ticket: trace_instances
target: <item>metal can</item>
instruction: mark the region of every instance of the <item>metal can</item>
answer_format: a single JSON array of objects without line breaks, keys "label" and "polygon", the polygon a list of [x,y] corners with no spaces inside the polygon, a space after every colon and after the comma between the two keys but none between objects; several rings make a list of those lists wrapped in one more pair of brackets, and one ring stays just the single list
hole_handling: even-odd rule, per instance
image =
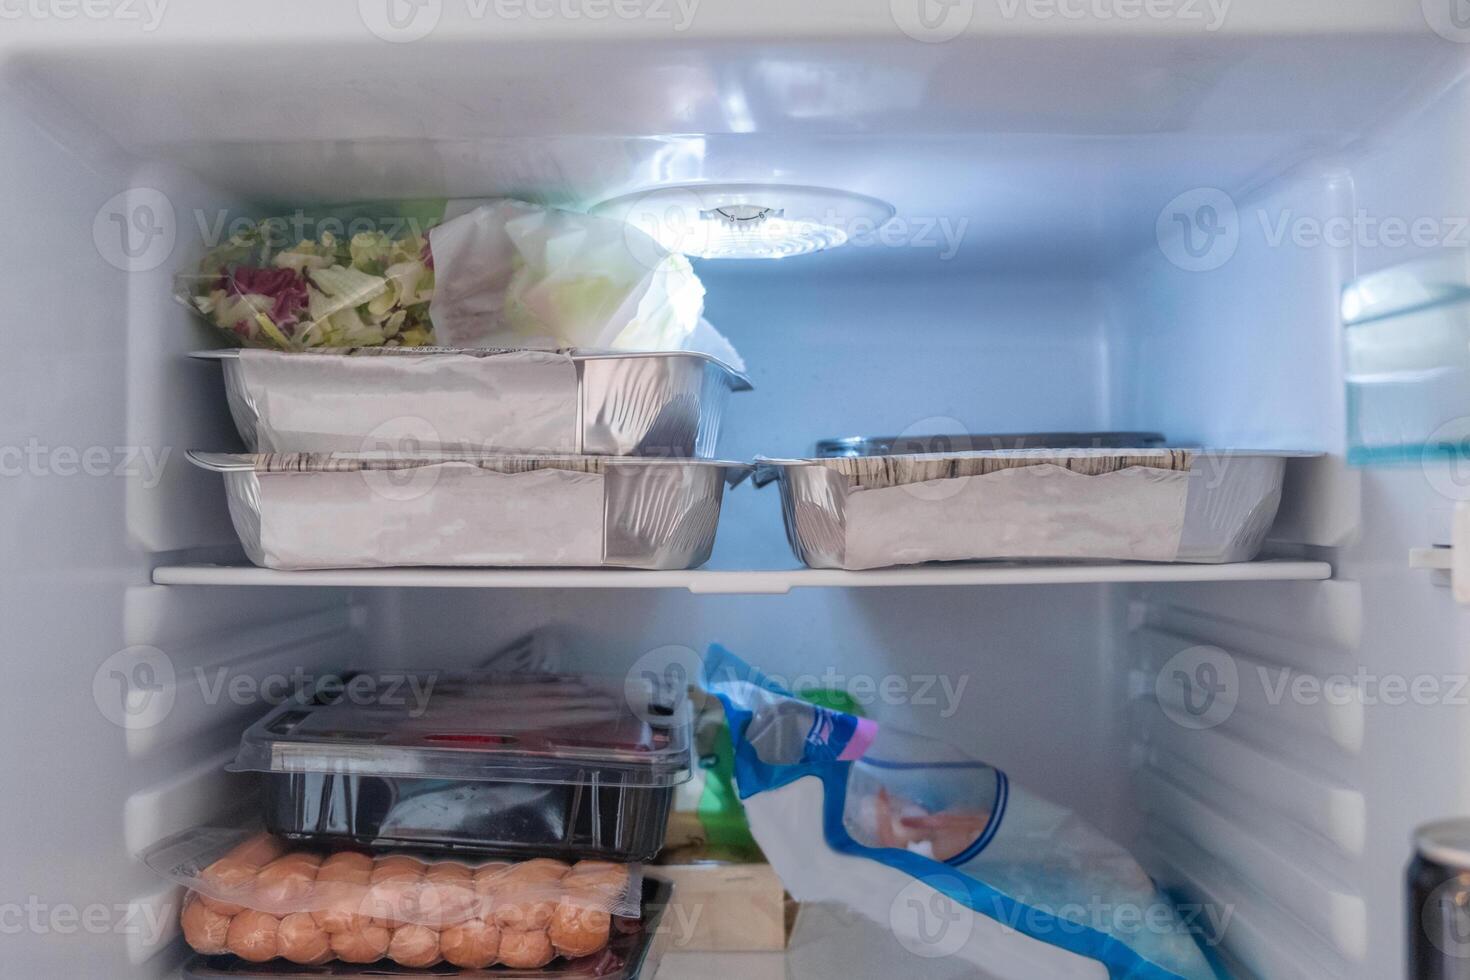
[{"label": "metal can", "polygon": [[1417,980],[1470,980],[1470,817],[1432,823],[1421,827],[1415,834],[1415,856],[1407,871],[1408,915],[1408,976]]}]

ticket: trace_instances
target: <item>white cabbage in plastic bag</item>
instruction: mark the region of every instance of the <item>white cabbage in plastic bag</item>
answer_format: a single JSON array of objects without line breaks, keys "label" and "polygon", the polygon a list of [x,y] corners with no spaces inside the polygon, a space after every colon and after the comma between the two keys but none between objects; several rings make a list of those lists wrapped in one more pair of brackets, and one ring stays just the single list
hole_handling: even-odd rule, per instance
[{"label": "white cabbage in plastic bag", "polygon": [[504,346],[511,347],[544,346],[631,350],[683,350],[699,327],[705,289],[685,257],[665,250],[638,228],[609,219],[508,201],[484,204],[435,228],[430,236],[437,286],[429,311],[439,344],[452,347]]}]

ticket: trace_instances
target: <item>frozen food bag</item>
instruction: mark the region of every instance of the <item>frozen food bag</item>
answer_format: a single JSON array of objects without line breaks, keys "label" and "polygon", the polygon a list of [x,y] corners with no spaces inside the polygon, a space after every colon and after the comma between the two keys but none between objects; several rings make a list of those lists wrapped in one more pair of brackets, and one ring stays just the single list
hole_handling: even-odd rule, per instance
[{"label": "frozen food bag", "polygon": [[735,776],[753,835],[793,896],[800,902],[841,902],[893,932],[898,942],[923,959],[966,962],[995,977],[1107,977],[1146,980],[1214,980],[1218,976],[1183,919],[1131,856],[1071,812],[1014,786],[1005,773],[940,742],[878,726],[869,720],[800,700],[737,657],[715,645],[705,660],[704,684],[725,708],[735,748]]},{"label": "frozen food bag", "polygon": [[185,942],[202,955],[233,954],[252,963],[281,959],[304,965],[389,961],[420,970],[444,963],[476,970],[498,965],[525,969],[596,954],[608,945],[620,919],[640,916],[642,884],[638,867],[598,861],[565,862],[540,858],[522,862],[478,861],[405,853],[378,854],[297,846],[276,837],[224,829],[199,829],[170,838],[144,855],[145,864],[187,889],[179,916]]},{"label": "frozen food bag", "polygon": [[487,202],[433,200],[358,204],[256,219],[237,218],[204,228],[204,257],[177,277],[177,296],[238,346],[288,350],[431,345],[453,348],[578,348],[604,350],[700,350],[739,365],[739,356],[702,317],[704,288],[686,257],[668,251],[636,227],[614,220],[508,200]]}]

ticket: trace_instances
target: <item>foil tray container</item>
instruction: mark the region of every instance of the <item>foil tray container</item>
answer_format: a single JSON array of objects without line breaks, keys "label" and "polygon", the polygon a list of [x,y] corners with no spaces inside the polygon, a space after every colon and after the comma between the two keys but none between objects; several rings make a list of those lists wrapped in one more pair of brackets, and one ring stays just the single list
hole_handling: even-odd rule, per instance
[{"label": "foil tray container", "polygon": [[225,454],[189,452],[191,463],[224,474],[230,517],[252,563],[278,569],[438,566],[500,567],[511,566],[688,569],[706,562],[713,547],[725,486],[735,486],[749,474],[750,466],[731,462],[575,455],[553,456],[494,454]]},{"label": "foil tray container", "polygon": [[675,891],[671,883],[645,876],[643,886],[643,912],[640,920],[613,918],[613,937],[605,951],[575,960],[558,959],[543,968],[518,969],[501,966],[478,970],[455,967],[445,963],[426,968],[405,968],[386,960],[376,964],[356,965],[336,961],[320,966],[304,966],[277,960],[261,964],[247,962],[237,957],[193,955],[182,967],[183,980],[373,980],[447,978],[454,980],[654,980],[670,940],[670,931],[660,925]]},{"label": "foil tray container", "polygon": [[1279,508],[1287,458],[1311,454],[1134,448],[1121,450],[1055,449],[787,460],[757,459],[756,485],[779,481],[788,540],[799,559],[812,568],[862,569],[936,561],[979,560],[1125,560],[1203,563],[1247,562],[1258,555]]},{"label": "foil tray container", "polygon": [[246,448],[253,452],[493,452],[713,458],[722,419],[732,392],[751,390],[749,379],[710,355],[694,352],[618,352],[404,348],[361,348],[348,350],[288,352],[236,349],[196,352],[192,357],[221,362],[229,409]]},{"label": "foil tray container", "polygon": [[1162,448],[1166,443],[1165,436],[1155,432],[1128,432],[1097,431],[1093,432],[1050,432],[991,434],[912,434],[896,436],[861,436],[825,439],[816,444],[814,455],[818,458],[945,453],[995,450],[1097,448]]}]

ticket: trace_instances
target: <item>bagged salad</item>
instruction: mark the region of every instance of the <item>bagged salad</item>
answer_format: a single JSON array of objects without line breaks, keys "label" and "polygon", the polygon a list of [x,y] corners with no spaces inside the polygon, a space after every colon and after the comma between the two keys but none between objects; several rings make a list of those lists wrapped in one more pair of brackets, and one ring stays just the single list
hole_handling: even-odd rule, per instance
[{"label": "bagged salad", "polygon": [[203,827],[166,840],[143,857],[151,868],[187,889],[179,916],[185,940],[195,951],[207,955],[232,954],[257,964],[281,958],[302,965],[321,965],[335,960],[363,964],[387,960],[415,969],[446,963],[475,970],[498,964],[519,969],[539,968],[558,958],[573,959],[596,954],[607,946],[620,919],[637,919],[641,912],[641,876],[638,867],[599,861],[564,862],[547,859],[512,862],[421,857],[405,853],[371,855],[355,851],[297,846],[272,835]]},{"label": "bagged salad", "polygon": [[474,348],[583,348],[605,350],[703,350],[721,357],[723,340],[701,321],[704,289],[686,257],[665,250],[641,230],[620,221],[502,199],[486,203],[462,201],[361,205],[233,223],[220,230],[228,235],[176,278],[176,296],[238,346],[293,350],[386,346]]},{"label": "bagged salad", "polygon": [[1152,980],[1215,980],[1217,974],[1172,905],[1130,855],[1071,812],[1017,787],[1004,773],[937,741],[882,728],[870,720],[802,701],[717,645],[706,656],[703,686],[724,705],[735,747],[735,776],[754,837],[792,895],[800,902],[842,903],[892,932],[908,952],[937,963],[967,963],[993,977],[1085,977],[1101,975]]}]

